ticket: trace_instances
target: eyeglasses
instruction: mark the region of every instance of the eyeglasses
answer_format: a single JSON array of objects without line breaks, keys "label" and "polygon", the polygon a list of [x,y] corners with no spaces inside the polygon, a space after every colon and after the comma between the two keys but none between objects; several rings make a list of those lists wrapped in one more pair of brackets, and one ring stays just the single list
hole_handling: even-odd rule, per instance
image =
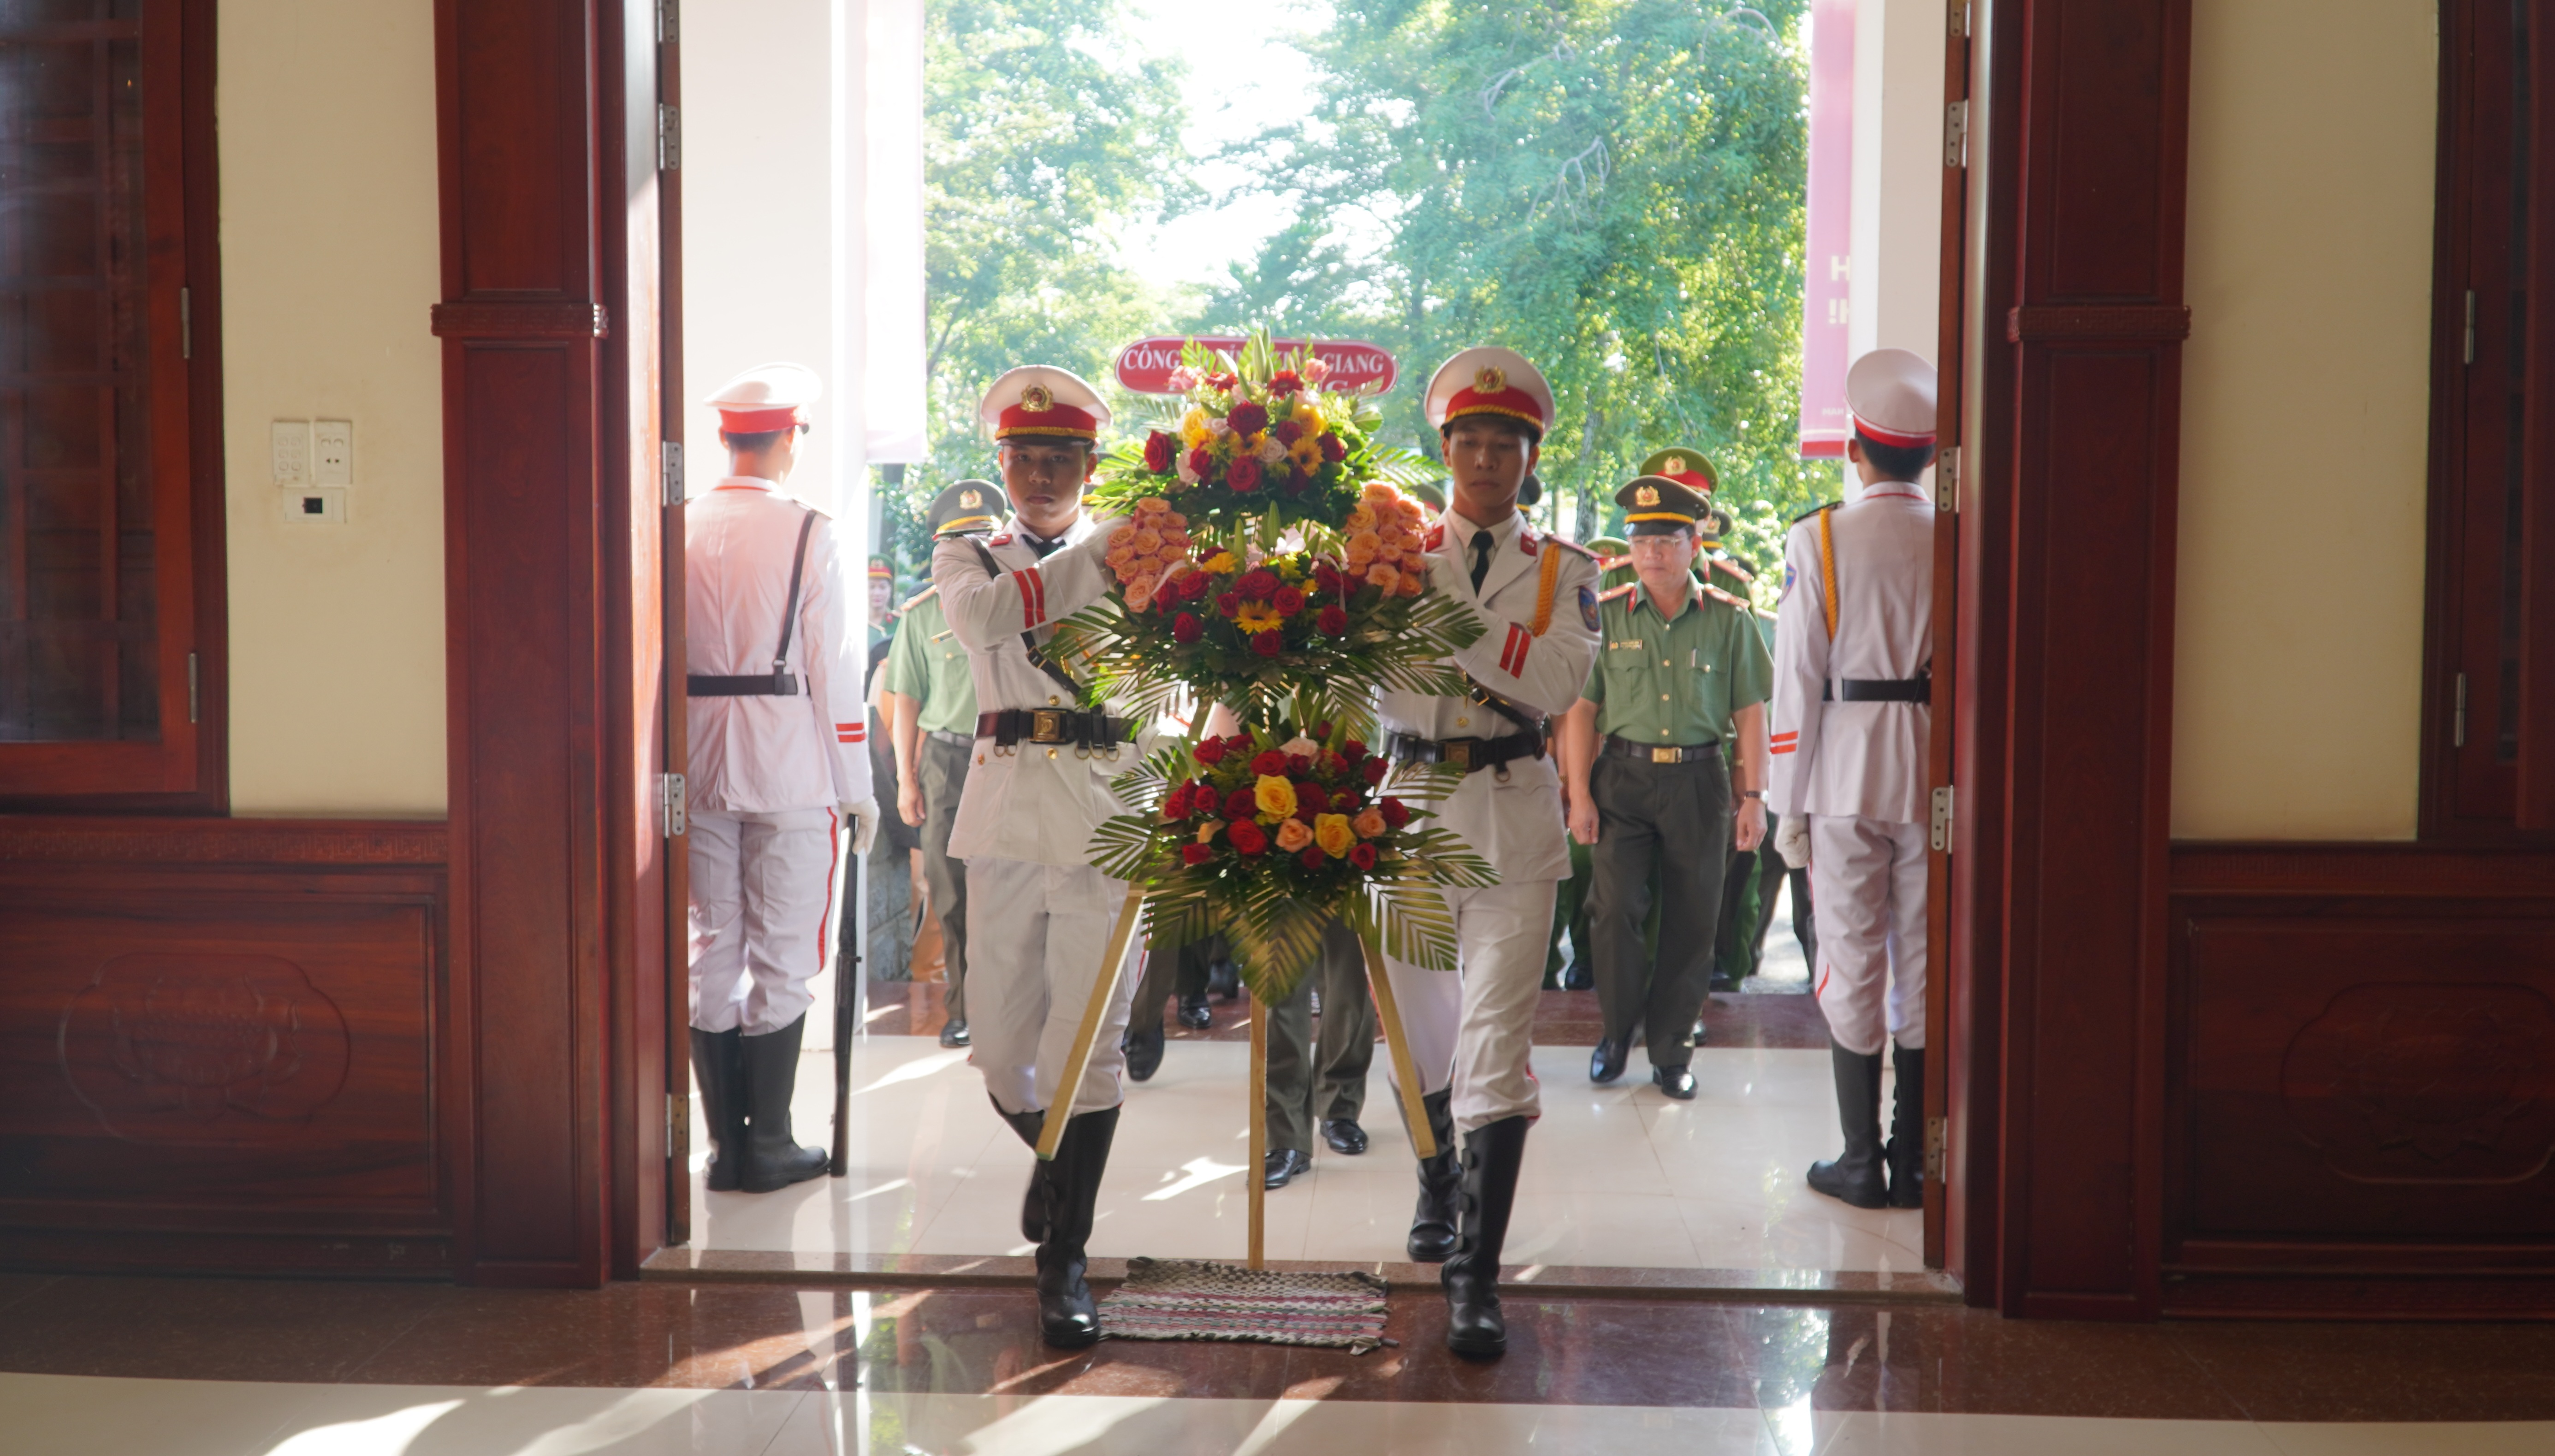
[{"label": "eyeglasses", "polygon": [[1691,549],[1694,543],[1691,537],[1681,532],[1668,535],[1644,535],[1632,538],[1629,544],[1634,550],[1639,551],[1645,548],[1656,551],[1685,550]]}]

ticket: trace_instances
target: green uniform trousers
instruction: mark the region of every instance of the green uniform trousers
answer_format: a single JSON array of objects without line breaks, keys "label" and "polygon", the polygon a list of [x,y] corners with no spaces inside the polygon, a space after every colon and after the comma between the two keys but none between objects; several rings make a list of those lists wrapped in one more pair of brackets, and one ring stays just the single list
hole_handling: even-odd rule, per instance
[{"label": "green uniform trousers", "polygon": [[[1335,920],[1324,931],[1319,960],[1286,1000],[1269,1009],[1267,1117],[1270,1149],[1311,1153],[1318,1121],[1359,1119],[1375,1049],[1376,1026],[1361,948],[1354,934]],[[1322,1003],[1317,1040],[1310,1000],[1317,989]]]},{"label": "green uniform trousers", "polygon": [[[1639,1027],[1653,1067],[1684,1066],[1692,1058],[1692,1028],[1705,998],[1731,842],[1732,806],[1727,767],[1717,753],[1686,764],[1661,765],[1604,755],[1591,768],[1591,792],[1600,820],[1590,911],[1595,953],[1594,975],[1607,1038],[1625,1037]],[[1655,902],[1659,917],[1654,956],[1643,952],[1643,927]],[[1651,890],[1653,873],[1659,876],[1656,898]]]},{"label": "green uniform trousers", "polygon": [[926,814],[920,833],[925,882],[943,936],[946,1016],[952,1021],[966,1020],[964,989],[967,898],[965,864],[951,857],[947,849],[971,761],[972,742],[954,742],[937,734],[925,734],[920,744],[918,771]]}]

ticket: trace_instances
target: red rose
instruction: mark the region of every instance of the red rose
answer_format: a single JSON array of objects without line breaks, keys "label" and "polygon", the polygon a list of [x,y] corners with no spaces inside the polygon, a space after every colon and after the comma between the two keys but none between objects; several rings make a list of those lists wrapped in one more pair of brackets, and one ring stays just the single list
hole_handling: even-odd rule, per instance
[{"label": "red rose", "polygon": [[1353,764],[1363,760],[1368,754],[1368,747],[1363,741],[1352,738],[1344,741],[1340,751],[1343,760]]},{"label": "red rose", "polygon": [[1293,616],[1303,610],[1306,601],[1303,591],[1291,586],[1281,586],[1274,593],[1273,604],[1281,616]]},{"label": "red rose", "polygon": [[1397,797],[1388,795],[1383,798],[1379,805],[1389,826],[1398,829],[1406,825],[1410,818],[1410,809]]},{"label": "red rose", "polygon": [[1246,435],[1256,433],[1267,428],[1269,424],[1269,415],[1267,409],[1259,403],[1246,400],[1232,408],[1227,417],[1227,423],[1236,433]]},{"label": "red rose", "polygon": [[1254,758],[1251,765],[1252,773],[1257,777],[1272,777],[1283,775],[1286,771],[1286,755],[1273,749],[1261,753]]},{"label": "red rose", "polygon": [[1282,396],[1291,395],[1302,390],[1302,380],[1296,372],[1289,370],[1278,371],[1272,378],[1269,387],[1272,395]]},{"label": "red rose", "polygon": [[1203,624],[1200,619],[1191,613],[1181,612],[1175,618],[1173,624],[1173,635],[1175,642],[1184,645],[1194,644],[1202,638]]},{"label": "red rose", "polygon": [[1329,798],[1319,785],[1308,781],[1297,781],[1294,785],[1298,805],[1299,816],[1309,819],[1311,815],[1328,811],[1330,807]]},{"label": "red rose", "polygon": [[1190,809],[1193,796],[1191,786],[1185,782],[1166,795],[1160,813],[1165,820],[1174,820],[1186,817]]},{"label": "red rose", "polygon": [[1202,446],[1192,450],[1188,458],[1191,472],[1204,480],[1213,464],[1211,452]]},{"label": "red rose", "polygon": [[1327,562],[1316,562],[1312,575],[1316,588],[1325,592],[1338,593],[1341,585],[1341,578],[1337,570]]},{"label": "red rose", "polygon": [[1227,836],[1239,852],[1247,856],[1258,856],[1267,850],[1269,842],[1267,834],[1256,822],[1246,818],[1238,818],[1226,829]]},{"label": "red rose", "polygon": [[1208,572],[1201,569],[1185,573],[1178,578],[1178,590],[1182,600],[1195,601],[1206,595],[1212,585],[1212,578]]},{"label": "red rose", "polygon": [[[1325,750],[1320,756],[1318,766],[1321,772],[1327,777],[1336,777],[1345,772],[1347,768],[1347,761],[1337,752]],[[1354,788],[1343,788],[1339,792],[1352,798],[1356,796]]]},{"label": "red rose", "polygon": [[1337,462],[1345,458],[1345,447],[1337,433],[1327,431],[1319,437],[1318,444],[1322,458],[1329,462]]},{"label": "red rose", "polygon": [[1220,614],[1228,619],[1235,617],[1241,604],[1239,594],[1232,592],[1226,592],[1217,596],[1215,605]]},{"label": "red rose", "polygon": [[1227,817],[1237,823],[1251,819],[1257,812],[1257,805],[1253,790],[1248,788],[1236,789],[1225,797],[1224,810]]},{"label": "red rose", "polygon": [[1290,754],[1286,756],[1287,770],[1293,775],[1299,777],[1306,775],[1311,771],[1312,763],[1308,756],[1297,754]]},{"label": "red rose", "polygon": [[1253,652],[1265,658],[1274,658],[1283,651],[1284,645],[1282,633],[1273,629],[1253,634],[1250,644]]},{"label": "red rose", "polygon": [[1262,481],[1262,469],[1260,461],[1254,455],[1243,455],[1236,458],[1228,468],[1226,482],[1230,488],[1239,493],[1250,493],[1256,491]]},{"label": "red rose", "polygon": [[1299,862],[1306,870],[1319,870],[1323,868],[1326,860],[1325,852],[1317,846],[1307,848],[1299,855]]},{"label": "red rose", "polygon": [[1316,740],[1326,740],[1331,736],[1333,729],[1332,723],[1327,720],[1321,720],[1314,724],[1309,736]]},{"label": "red rose", "polygon": [[1279,588],[1279,579],[1275,572],[1265,568],[1255,568],[1241,576],[1234,586],[1237,594],[1249,600],[1262,601],[1270,600]]},{"label": "red rose", "polygon": [[1223,740],[1209,735],[1193,746],[1192,757],[1202,766],[1212,767],[1221,761],[1226,751]]},{"label": "red rose", "polygon": [[[1353,866],[1362,871],[1372,870],[1377,862],[1377,852],[1371,842],[1360,842],[1352,848],[1348,857]],[[1194,846],[1190,849],[1203,849],[1204,846]]]},{"label": "red rose", "polygon": [[1150,432],[1145,445],[1144,456],[1147,469],[1155,474],[1166,474],[1172,471],[1176,458],[1176,442],[1172,436],[1159,430]]},{"label": "red rose", "polygon": [[1361,766],[1361,775],[1369,786],[1379,786],[1386,776],[1389,766],[1386,760],[1380,757],[1367,759]]},{"label": "red rose", "polygon": [[[1210,845],[1192,842],[1182,846],[1182,857],[1185,864],[1191,867],[1202,865],[1212,858],[1214,851]],[[1372,850],[1362,843],[1351,853],[1365,853],[1371,862],[1373,856]]]},{"label": "red rose", "polygon": [[1291,445],[1301,438],[1305,427],[1296,421],[1290,419],[1278,423],[1274,429],[1275,436],[1282,443]]},{"label": "red rose", "polygon": [[1236,375],[1230,373],[1214,372],[1206,375],[1202,381],[1206,386],[1220,392],[1229,393],[1239,381]]},{"label": "red rose", "polygon": [[1318,631],[1327,636],[1334,637],[1344,636],[1349,622],[1348,616],[1344,609],[1337,605],[1323,607],[1317,616],[1315,625]]}]

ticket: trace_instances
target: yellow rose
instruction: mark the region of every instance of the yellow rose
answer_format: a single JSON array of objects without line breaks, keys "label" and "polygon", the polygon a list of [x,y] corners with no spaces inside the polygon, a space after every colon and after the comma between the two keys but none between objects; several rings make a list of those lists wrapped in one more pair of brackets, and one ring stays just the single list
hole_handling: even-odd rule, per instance
[{"label": "yellow rose", "polygon": [[1357,837],[1347,815],[1338,813],[1316,814],[1312,837],[1325,853],[1334,858],[1344,857],[1354,845]]},{"label": "yellow rose", "polygon": [[1183,441],[1192,449],[1206,444],[1211,435],[1207,415],[1202,407],[1193,406],[1182,419],[1178,427]]},{"label": "yellow rose", "polygon": [[1265,776],[1258,779],[1255,789],[1255,802],[1262,814],[1279,819],[1287,818],[1295,813],[1297,806],[1295,790],[1289,781],[1281,777]]},{"label": "yellow rose", "polygon": [[1318,435],[1325,429],[1326,422],[1320,410],[1309,399],[1299,396],[1289,418],[1303,426],[1306,436]]},{"label": "yellow rose", "polygon": [[1299,852],[1314,841],[1314,832],[1299,819],[1287,818],[1278,825],[1275,841],[1278,848],[1282,852],[1291,854]]},{"label": "yellow rose", "polygon": [[1224,826],[1222,821],[1211,819],[1201,824],[1197,832],[1196,842],[1203,845],[1211,843],[1215,836]]}]

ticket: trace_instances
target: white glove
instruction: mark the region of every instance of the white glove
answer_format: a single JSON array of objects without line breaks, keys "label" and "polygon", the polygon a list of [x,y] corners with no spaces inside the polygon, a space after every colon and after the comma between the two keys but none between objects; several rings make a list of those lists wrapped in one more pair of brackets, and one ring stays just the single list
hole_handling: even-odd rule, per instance
[{"label": "white glove", "polygon": [[1795,813],[1781,816],[1775,836],[1775,850],[1786,865],[1793,868],[1806,868],[1810,862],[1810,835],[1807,815]]},{"label": "white glove", "polygon": [[839,807],[844,816],[853,824],[852,851],[854,855],[867,855],[875,838],[879,820],[879,805],[873,797],[859,801],[842,803]]}]

